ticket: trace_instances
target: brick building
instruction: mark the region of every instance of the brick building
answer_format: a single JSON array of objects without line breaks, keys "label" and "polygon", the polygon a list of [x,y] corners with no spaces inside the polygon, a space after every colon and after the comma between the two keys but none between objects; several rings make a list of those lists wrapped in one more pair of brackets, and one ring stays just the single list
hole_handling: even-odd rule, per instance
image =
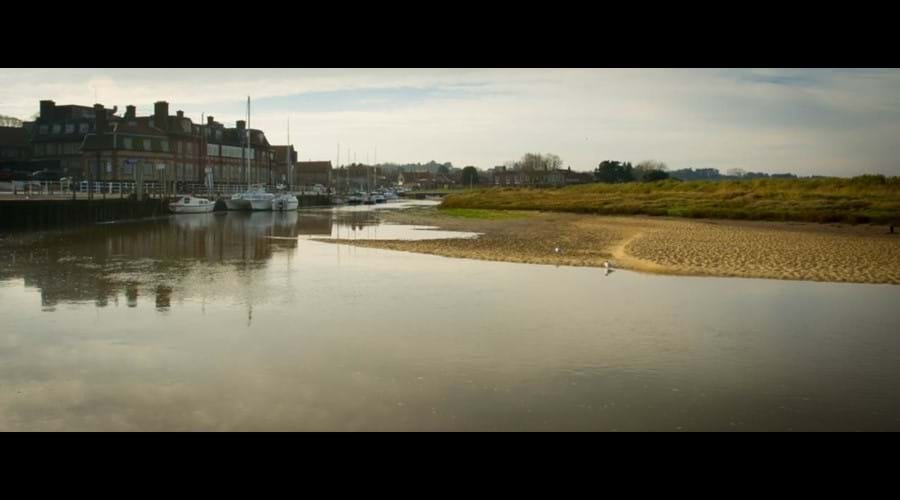
[{"label": "brick building", "polygon": [[108,109],[97,103],[93,108],[72,105],[58,106],[52,101],[41,101],[41,111],[38,119],[25,125],[29,129],[34,160],[51,161],[62,174],[98,181],[135,181],[140,168],[144,181],[171,182],[178,187],[205,182],[205,168],[210,166],[215,182],[244,185],[252,183],[272,184],[276,179],[273,170],[275,153],[261,130],[247,128],[245,121],[237,121],[235,128],[229,128],[209,117],[206,123],[196,124],[181,111],[171,115],[166,101],[154,102],[154,113],[148,116],[137,116],[135,106],[128,105],[124,116],[117,116],[117,108]]},{"label": "brick building", "polygon": [[305,186],[313,186],[317,184],[327,187],[332,187],[332,165],[330,161],[310,161],[306,162],[297,162],[294,172],[294,186],[302,187]]},{"label": "brick building", "polygon": [[31,153],[33,159],[42,163],[66,176],[79,176],[83,168],[81,148],[89,134],[96,134],[98,118],[106,126],[117,121],[116,108],[108,109],[99,104],[92,107],[73,105],[57,106],[53,100],[41,100],[39,115],[34,122],[27,122],[23,125],[30,131]]},{"label": "brick building", "polygon": [[506,169],[506,167],[498,167],[494,169],[492,177],[494,185],[501,186],[532,186],[536,187],[559,186],[592,182],[593,180],[591,173],[581,173],[572,171],[571,168],[565,169],[530,170],[516,169]]},{"label": "brick building", "polygon": [[298,153],[292,145],[275,145],[271,147],[273,155],[273,170],[274,184],[281,184],[293,186],[297,185],[296,173],[294,179],[290,179],[290,173],[295,171],[298,157]]}]

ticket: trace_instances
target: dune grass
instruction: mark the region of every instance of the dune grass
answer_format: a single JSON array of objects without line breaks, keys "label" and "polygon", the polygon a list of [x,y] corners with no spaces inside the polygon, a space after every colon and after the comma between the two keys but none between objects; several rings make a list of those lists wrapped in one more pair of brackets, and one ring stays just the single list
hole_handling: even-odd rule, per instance
[{"label": "dune grass", "polygon": [[533,210],[620,215],[643,215],[730,219],[860,223],[900,223],[900,178],[868,175],[850,178],[804,179],[763,179],[724,181],[700,181],[682,182],[671,180],[650,183],[590,184],[557,188],[489,188],[448,194],[441,204],[441,209],[516,210]]}]

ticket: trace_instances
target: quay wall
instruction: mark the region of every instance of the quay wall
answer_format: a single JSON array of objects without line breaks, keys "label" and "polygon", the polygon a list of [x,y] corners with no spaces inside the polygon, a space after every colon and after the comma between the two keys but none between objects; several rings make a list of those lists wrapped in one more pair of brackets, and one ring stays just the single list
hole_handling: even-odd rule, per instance
[{"label": "quay wall", "polygon": [[90,200],[78,199],[76,200],[0,200],[0,230],[22,230],[41,229],[64,226],[85,225],[98,223],[137,219],[168,215],[167,200],[155,199],[147,199],[140,201],[129,199],[96,199]]}]

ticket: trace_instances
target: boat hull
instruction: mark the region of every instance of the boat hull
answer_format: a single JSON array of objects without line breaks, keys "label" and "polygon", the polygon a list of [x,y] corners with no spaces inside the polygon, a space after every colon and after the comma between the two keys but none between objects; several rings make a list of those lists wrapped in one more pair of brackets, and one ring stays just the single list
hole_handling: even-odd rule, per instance
[{"label": "boat hull", "polygon": [[250,204],[251,210],[258,211],[272,211],[272,199],[266,200],[250,200]]},{"label": "boat hull", "polygon": [[299,206],[299,202],[295,196],[291,198],[283,199],[276,199],[272,201],[272,211],[293,211],[297,210]]},{"label": "boat hull", "polygon": [[198,206],[184,206],[170,205],[169,208],[173,213],[178,214],[190,214],[205,213],[209,213],[213,212],[214,208],[214,204],[210,203],[210,204]]},{"label": "boat hull", "polygon": [[228,198],[224,200],[228,210],[250,210],[251,206],[249,201],[241,199],[232,199]]}]

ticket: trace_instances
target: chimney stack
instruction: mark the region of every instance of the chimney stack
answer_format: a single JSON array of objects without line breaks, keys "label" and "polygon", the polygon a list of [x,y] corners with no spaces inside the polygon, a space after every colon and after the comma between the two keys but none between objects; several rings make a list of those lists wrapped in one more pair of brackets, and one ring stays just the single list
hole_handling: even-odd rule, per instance
[{"label": "chimney stack", "polygon": [[159,101],[154,104],[154,121],[156,127],[164,130],[167,129],[168,115],[168,103],[165,101]]},{"label": "chimney stack", "polygon": [[94,104],[94,111],[96,123],[96,131],[97,135],[101,135],[106,132],[108,120],[107,119],[107,114],[102,104]]},{"label": "chimney stack", "polygon": [[214,123],[214,117],[212,116],[208,116],[207,119],[207,124],[209,125],[213,125]]},{"label": "chimney stack", "polygon": [[135,119],[136,115],[136,107],[133,105],[130,105],[126,106],[126,112],[124,118],[128,120],[132,120]]},{"label": "chimney stack", "polygon": [[55,102],[52,100],[40,100],[40,118],[46,120],[52,119],[53,112],[55,109]]},{"label": "chimney stack", "polygon": [[237,129],[240,130],[244,130],[246,127],[246,122],[243,120],[238,120],[236,123]]},{"label": "chimney stack", "polygon": [[176,112],[178,118],[183,118],[184,116],[184,114],[182,110],[178,110],[177,113]]}]

